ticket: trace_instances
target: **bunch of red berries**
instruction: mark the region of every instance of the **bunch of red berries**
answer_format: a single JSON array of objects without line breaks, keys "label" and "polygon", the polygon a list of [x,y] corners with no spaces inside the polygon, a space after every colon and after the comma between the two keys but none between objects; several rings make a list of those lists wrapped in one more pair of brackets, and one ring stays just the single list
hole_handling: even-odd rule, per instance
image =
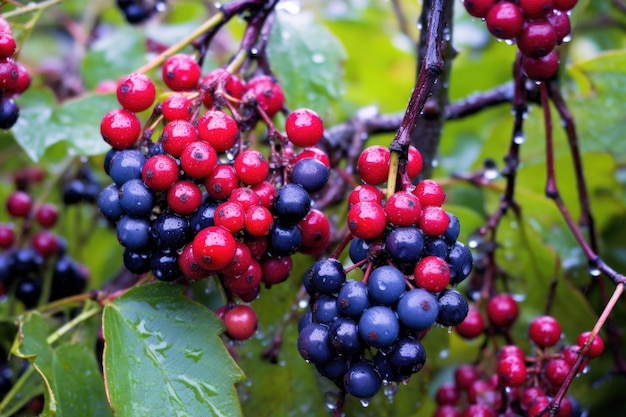
[{"label": "bunch of red berries", "polygon": [[405,381],[423,368],[427,354],[420,341],[433,325],[454,326],[462,322],[468,311],[468,304],[463,295],[449,286],[458,284],[469,275],[474,261],[468,248],[457,240],[460,230],[459,218],[441,208],[446,197],[440,185],[434,180],[424,180],[412,187],[409,180],[418,176],[422,168],[421,154],[410,146],[405,179],[406,189],[394,193],[386,199],[378,186],[388,181],[390,167],[390,150],[379,145],[365,148],[358,161],[357,168],[364,184],[356,187],[349,196],[348,227],[352,235],[349,251],[351,261],[365,272],[362,280],[349,280],[341,262],[334,258],[322,259],[316,262],[304,277],[304,285],[311,298],[310,309],[299,322],[298,350],[303,358],[316,366],[319,372],[351,395],[364,399],[374,396],[383,385]]},{"label": "bunch of red berries", "polygon": [[[274,78],[263,74],[246,81],[220,67],[203,77],[199,65],[192,57],[180,54],[166,60],[162,68],[162,81],[171,91],[163,101],[155,105],[150,118],[143,129],[137,113],[150,109],[155,101],[156,87],[148,76],[137,72],[126,76],[118,82],[117,95],[121,107],[106,114],[101,123],[101,135],[113,148],[105,157],[105,172],[115,181],[100,194],[98,204],[103,215],[116,225],[118,240],[125,248],[124,263],[131,272],[141,274],[151,271],[157,279],[166,281],[185,280],[191,281],[213,276],[218,277],[230,298],[224,317],[228,317],[236,298],[248,303],[256,298],[262,284],[269,286],[284,281],[291,273],[293,253],[319,254],[324,250],[330,238],[330,223],[322,212],[312,208],[312,196],[320,192],[328,180],[330,169],[329,157],[322,151],[313,147],[322,137],[324,130],[320,117],[310,109],[295,110],[286,117],[285,136],[275,128],[270,118],[284,108],[284,93]],[[268,125],[269,156],[251,147],[246,138],[260,121]],[[253,325],[249,332],[241,332],[233,327],[227,333],[238,340],[252,336]],[[294,157],[294,145],[303,149]],[[160,132],[156,142],[151,138],[155,131]]]},{"label": "bunch of red berries", "polygon": [[515,42],[522,55],[522,67],[525,73],[529,78],[539,81],[550,79],[558,72],[559,58],[554,48],[558,45],[567,40],[570,35],[571,26],[568,14],[576,4],[577,0],[464,0],[465,7],[469,14],[485,20],[486,25],[491,34],[499,39]]},{"label": "bunch of red berries", "polygon": [[30,76],[26,68],[21,64],[15,61],[14,57],[17,47],[10,27],[6,20],[0,16],[0,129],[10,129],[16,122],[19,116],[19,108],[14,99],[15,96],[24,92],[29,86],[31,81]]}]

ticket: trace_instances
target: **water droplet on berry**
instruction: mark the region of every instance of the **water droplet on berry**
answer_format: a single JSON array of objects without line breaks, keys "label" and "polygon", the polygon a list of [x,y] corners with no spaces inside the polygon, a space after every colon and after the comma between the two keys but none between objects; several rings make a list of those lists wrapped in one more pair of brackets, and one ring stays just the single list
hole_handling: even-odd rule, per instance
[{"label": "water droplet on berry", "polygon": [[390,403],[393,402],[393,397],[397,394],[398,390],[398,385],[392,384],[386,384],[384,388],[384,394],[388,399]]},{"label": "water droplet on berry", "polygon": [[504,41],[507,45],[511,46],[515,44],[515,41],[511,39],[507,39]]},{"label": "water droplet on berry", "polygon": [[366,399],[361,399],[360,402],[363,407],[368,407],[370,403],[370,400]]},{"label": "water droplet on berry", "polygon": [[301,309],[306,309],[309,305],[309,299],[307,298],[305,298],[298,301],[298,308]]},{"label": "water droplet on berry", "polygon": [[597,277],[601,275],[601,270],[598,268],[593,266],[589,268],[589,274],[594,277]]}]

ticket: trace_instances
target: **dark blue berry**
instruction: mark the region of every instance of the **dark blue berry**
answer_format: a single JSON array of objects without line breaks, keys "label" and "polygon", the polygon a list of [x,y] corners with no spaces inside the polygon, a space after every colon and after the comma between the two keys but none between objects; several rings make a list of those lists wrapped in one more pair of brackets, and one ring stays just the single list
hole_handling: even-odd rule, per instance
[{"label": "dark blue berry", "polygon": [[368,258],[368,252],[371,244],[363,239],[354,237],[352,240],[349,247],[349,256],[352,262],[355,264],[364,260]]},{"label": "dark blue berry", "polygon": [[119,190],[119,202],[123,210],[128,214],[134,216],[143,216],[149,214],[153,209],[155,197],[152,191],[145,185],[141,179],[131,179],[124,183]]},{"label": "dark blue berry", "polygon": [[126,215],[121,217],[116,227],[117,234],[117,238],[120,244],[126,248],[136,251],[140,251],[148,246],[150,242],[150,222],[144,218],[137,218]]},{"label": "dark blue berry", "polygon": [[199,208],[193,215],[191,219],[191,225],[193,232],[197,234],[198,232],[207,227],[215,225],[214,220],[214,215],[216,207],[220,204],[214,201],[210,200],[203,203]]},{"label": "dark blue berry", "polygon": [[382,384],[382,379],[372,364],[368,362],[356,362],[351,365],[344,376],[344,385],[346,392],[355,397],[364,399],[374,396],[380,388]]},{"label": "dark blue berry", "polygon": [[393,368],[389,362],[387,357],[387,353],[380,349],[374,354],[373,364],[377,372],[380,376],[383,383],[400,382],[403,378],[398,374],[397,370]]},{"label": "dark blue berry", "polygon": [[142,169],[146,159],[141,151],[134,149],[127,149],[119,152],[112,158],[110,168],[110,175],[114,182],[119,186],[131,179],[141,179]]},{"label": "dark blue berry", "polygon": [[311,310],[313,314],[313,321],[319,323],[329,324],[333,322],[338,316],[338,311],[335,297],[328,295],[324,294],[320,294],[311,305]]},{"label": "dark blue berry", "polygon": [[413,226],[407,227],[398,227],[391,230],[387,235],[385,240],[387,251],[396,265],[406,265],[414,267],[420,258],[424,243],[423,233],[417,228]]},{"label": "dark blue berry", "polygon": [[26,309],[31,309],[36,307],[40,298],[42,289],[41,277],[26,277],[28,278],[23,278],[19,281],[15,290],[15,297],[23,303]]},{"label": "dark blue berry", "polygon": [[343,378],[345,374],[349,367],[350,363],[349,359],[341,357],[337,357],[324,364],[315,366],[319,373],[323,376],[336,383],[340,388],[343,387]]},{"label": "dark blue berry", "polygon": [[13,267],[14,263],[14,258],[11,253],[6,252],[2,252],[0,255],[0,286],[2,286],[6,289],[11,285],[16,275],[15,275]]},{"label": "dark blue berry", "polygon": [[364,311],[359,320],[359,332],[363,340],[370,346],[379,348],[392,345],[398,338],[400,328],[398,320],[394,311],[387,307],[383,306],[373,306]]},{"label": "dark blue berry", "polygon": [[316,261],[305,278],[309,280],[313,288],[319,292],[325,294],[330,294],[335,293],[339,290],[346,280],[346,275],[341,262],[333,258],[328,258]]},{"label": "dark blue berry", "polygon": [[448,227],[446,231],[443,235],[443,237],[446,241],[450,243],[454,243],[457,239],[459,235],[460,231],[460,223],[458,217],[450,212],[446,212],[448,216],[449,220]]},{"label": "dark blue berry", "polygon": [[407,377],[421,370],[426,360],[426,351],[420,341],[416,339],[405,337],[401,337],[396,343],[391,351],[387,355],[390,365],[402,376]]},{"label": "dark blue berry", "polygon": [[165,212],[157,217],[152,223],[150,231],[153,243],[160,249],[177,250],[181,248],[192,239],[192,233],[189,221],[188,219],[173,213]]},{"label": "dark blue berry", "polygon": [[420,288],[415,288],[405,293],[400,299],[396,308],[399,320],[407,328],[418,331],[428,329],[434,324],[438,317],[439,311],[439,304],[437,299],[432,293]]},{"label": "dark blue berry", "polygon": [[299,160],[293,167],[291,177],[293,183],[301,185],[307,192],[312,193],[321,190],[327,182],[329,177],[329,169],[321,161],[310,158]]},{"label": "dark blue berry", "polygon": [[11,273],[16,276],[26,276],[32,273],[38,273],[43,264],[43,259],[33,248],[22,248],[15,251],[12,256],[13,259]]},{"label": "dark blue berry", "polygon": [[346,282],[339,290],[337,298],[337,305],[339,313],[343,316],[358,319],[365,310],[370,307],[371,303],[369,297],[369,292],[366,284],[360,281],[351,280]]},{"label": "dark blue berry", "polygon": [[19,107],[15,100],[11,97],[7,96],[6,94],[2,94],[0,98],[0,129],[6,130],[12,128],[19,117],[20,111]]},{"label": "dark blue berry", "polygon": [[120,151],[120,150],[112,148],[105,155],[103,165],[104,170],[107,175],[110,175],[110,172],[112,160]]},{"label": "dark blue berry", "polygon": [[320,365],[332,360],[333,354],[329,338],[328,327],[322,324],[316,323],[311,323],[304,327],[299,334],[297,342],[297,347],[300,354],[306,361],[316,365]]},{"label": "dark blue berry", "polygon": [[469,307],[467,301],[461,293],[453,289],[444,289],[440,294],[438,299],[439,305],[439,312],[437,322],[443,326],[455,326],[461,323],[467,315]]},{"label": "dark blue berry", "polygon": [[423,256],[436,256],[443,259],[447,259],[449,249],[448,244],[444,239],[437,237],[431,237],[426,240],[423,250]]},{"label": "dark blue berry", "polygon": [[311,200],[309,194],[302,186],[295,184],[287,184],[278,189],[273,201],[273,206],[281,222],[288,223],[296,223],[304,218],[309,212],[311,205]]},{"label": "dark blue berry", "polygon": [[123,261],[125,266],[131,273],[136,274],[141,274],[146,273],[150,270],[151,264],[151,260],[152,252],[149,251],[139,252],[132,251],[128,249],[125,249],[123,255]]},{"label": "dark blue berry", "polygon": [[103,216],[107,219],[111,221],[117,221],[124,213],[119,201],[119,188],[114,184],[112,184],[102,190],[98,198],[98,206]]},{"label": "dark blue berry", "polygon": [[357,322],[351,319],[345,318],[339,318],[330,325],[329,334],[331,344],[337,354],[342,355],[350,356],[359,354],[364,347],[359,334]]},{"label": "dark blue berry", "polygon": [[449,252],[447,259],[450,268],[451,276],[450,284],[454,285],[459,283],[469,276],[473,267],[473,258],[470,250],[466,246],[459,242],[456,242]]},{"label": "dark blue berry", "polygon": [[54,267],[50,297],[50,301],[55,300],[78,294],[82,292],[86,286],[86,278],[81,272],[78,264],[68,255],[64,255],[57,259]]},{"label": "dark blue berry", "polygon": [[63,186],[62,195],[63,200],[64,204],[69,205],[77,204],[87,200],[87,184],[84,180],[78,179],[74,179],[67,183]]},{"label": "dark blue berry", "polygon": [[270,254],[275,257],[291,255],[298,251],[302,243],[302,233],[300,227],[296,224],[283,224],[276,222],[271,229],[268,241],[268,249]]},{"label": "dark blue berry", "polygon": [[386,265],[378,267],[372,271],[368,279],[367,285],[370,299],[376,304],[389,305],[395,304],[405,292],[406,286],[405,277],[403,273],[393,266]]},{"label": "dark blue berry", "polygon": [[177,253],[168,251],[166,252],[156,252],[152,254],[151,261],[151,271],[158,280],[169,282],[173,281],[182,276],[182,274],[178,265],[178,258]]},{"label": "dark blue berry", "polygon": [[307,311],[306,313],[301,316],[298,322],[298,333],[300,333],[304,328],[307,325],[313,322],[312,320],[312,316],[313,316],[311,311]]}]

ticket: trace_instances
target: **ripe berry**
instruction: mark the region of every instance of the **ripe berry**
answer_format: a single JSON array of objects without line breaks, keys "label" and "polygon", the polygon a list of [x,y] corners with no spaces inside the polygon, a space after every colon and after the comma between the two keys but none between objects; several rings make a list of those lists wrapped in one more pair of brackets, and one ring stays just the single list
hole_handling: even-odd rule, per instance
[{"label": "ripe berry", "polygon": [[350,207],[357,203],[362,202],[373,202],[382,205],[384,197],[383,192],[375,186],[367,184],[359,185],[353,189],[348,198],[348,206]]},{"label": "ripe berry", "polygon": [[399,299],[397,306],[397,311],[398,317],[402,325],[410,329],[419,331],[428,329],[434,324],[437,319],[439,312],[439,304],[437,299],[432,293],[420,288],[416,288],[408,291]]},{"label": "ripe berry", "polygon": [[11,33],[7,31],[0,31],[0,58],[8,58],[12,57],[16,50],[16,45],[15,40]]},{"label": "ripe berry", "polygon": [[564,12],[554,11],[546,16],[546,18],[553,28],[556,34],[556,43],[561,44],[571,32],[571,23],[568,14]]},{"label": "ripe berry", "polygon": [[18,68],[16,64],[12,58],[0,58],[0,90],[5,91],[12,90],[15,86],[17,82],[19,76],[19,72]]},{"label": "ripe berry", "polygon": [[462,322],[454,328],[456,331],[462,338],[470,340],[475,338],[481,335],[484,331],[484,321],[481,314],[478,310],[474,308],[470,308],[466,317],[463,322]]},{"label": "ripe berry", "polygon": [[413,194],[407,191],[398,191],[390,196],[387,201],[384,208],[388,223],[398,226],[408,226],[417,224],[418,221],[421,214],[421,206],[419,198]]},{"label": "ripe berry", "polygon": [[197,62],[192,57],[182,54],[178,54],[167,59],[164,63],[162,69],[162,78],[166,85],[173,91],[185,91],[194,89],[197,85],[201,75],[201,70]]},{"label": "ripe berry", "polygon": [[270,211],[265,207],[258,205],[247,208],[245,212],[244,225],[245,229],[250,235],[258,237],[262,236],[266,236],[269,234],[273,224],[274,219]]},{"label": "ripe berry", "polygon": [[211,272],[203,268],[198,264],[193,255],[193,244],[186,244],[183,248],[178,258],[178,266],[180,270],[183,275],[187,280],[194,281],[202,279],[207,277]]},{"label": "ripe berry", "polygon": [[0,249],[7,249],[11,247],[15,241],[15,234],[14,229],[12,224],[8,224],[0,223]]},{"label": "ripe berry", "polygon": [[313,147],[304,149],[295,156],[293,163],[294,164],[303,159],[308,159],[310,158],[318,160],[324,164],[328,168],[330,168],[330,160],[327,154],[322,150],[318,148]]},{"label": "ripe berry", "polygon": [[292,182],[300,185],[310,193],[313,193],[321,190],[327,182],[329,177],[329,170],[323,163],[316,159],[308,158],[310,159],[302,159],[294,164],[291,174],[291,178]]},{"label": "ripe berry", "polygon": [[359,332],[366,345],[378,348],[389,346],[393,344],[398,338],[400,328],[397,316],[391,308],[384,306],[373,306],[364,311],[359,320],[358,324]]},{"label": "ripe berry", "polygon": [[224,274],[224,285],[236,295],[249,293],[261,284],[262,272],[261,267],[257,260],[253,259],[250,255],[248,262],[248,266],[244,272],[238,275],[234,275]]},{"label": "ripe berry", "polygon": [[[588,358],[594,358],[599,356],[603,353],[604,349],[604,343],[602,339],[599,335],[596,335],[591,344],[591,346],[587,354]],[[588,332],[584,332],[578,336],[576,343],[579,347],[582,347],[590,337],[590,332],[586,331]]]},{"label": "ripe berry", "polygon": [[500,382],[507,387],[518,387],[522,385],[526,382],[527,370],[526,366],[523,360],[513,356],[507,356],[509,357],[500,358],[497,371]]},{"label": "ripe berry", "polygon": [[559,322],[554,318],[550,316],[541,316],[536,318],[530,323],[529,330],[529,337],[538,347],[552,347],[558,342],[561,336],[561,328]]},{"label": "ripe berry", "polygon": [[100,127],[101,134],[104,140],[114,149],[124,149],[133,146],[139,137],[141,130],[141,124],[137,116],[133,113],[125,109],[115,109],[108,112],[102,119]]},{"label": "ripe berry", "polygon": [[234,161],[234,167],[241,182],[248,185],[252,185],[257,184],[265,180],[269,173],[269,163],[264,157],[262,153],[254,149],[247,149],[238,154]]},{"label": "ripe berry", "polygon": [[198,136],[196,128],[189,122],[184,120],[175,120],[166,124],[160,137],[160,141],[165,151],[175,157],[179,157],[182,153],[185,147],[189,144],[196,141]]},{"label": "ripe berry", "polygon": [[216,225],[224,227],[232,233],[235,234],[243,229],[245,218],[245,212],[242,206],[235,202],[228,201],[218,205],[215,211],[214,220]]},{"label": "ripe berry", "polygon": [[289,276],[292,269],[293,263],[291,256],[284,256],[278,258],[272,257],[264,258],[261,262],[261,266],[263,274],[262,277],[262,282],[267,285],[277,284],[286,280]]},{"label": "ripe berry", "polygon": [[23,191],[13,191],[9,196],[6,201],[6,209],[10,216],[17,218],[24,218],[28,216],[31,210],[33,202],[29,194]]},{"label": "ripe berry", "polygon": [[527,57],[538,58],[546,55],[553,50],[557,43],[557,35],[553,26],[546,19],[542,19],[526,23],[517,40],[517,45],[521,52]]},{"label": "ripe berry", "polygon": [[272,207],[273,201],[277,190],[275,186],[270,183],[266,181],[261,182],[261,183],[253,185],[250,189],[257,195],[259,199],[259,203],[265,207],[270,208]]},{"label": "ripe berry", "polygon": [[130,250],[135,251],[142,251],[150,244],[150,222],[144,218],[135,218],[128,215],[125,215],[121,217],[116,226],[117,239],[121,245]]},{"label": "ripe berry", "polygon": [[193,243],[193,249],[194,257],[200,266],[209,270],[218,270],[229,264],[232,260],[236,251],[236,241],[230,232],[226,229],[220,226],[210,226],[200,231],[194,238]]},{"label": "ripe berry", "polygon": [[239,185],[239,180],[236,172],[234,168],[227,164],[218,164],[210,176],[206,177],[205,182],[206,189],[209,195],[210,196],[217,200],[223,200],[228,198],[234,189],[236,189]]},{"label": "ripe berry", "polygon": [[440,184],[433,180],[429,179],[425,179],[417,184],[413,192],[419,199],[422,206],[442,206],[445,200],[445,194]]},{"label": "ripe berry", "polygon": [[258,105],[270,118],[283,108],[284,101],[284,94],[280,86],[275,78],[268,76],[257,76],[249,81],[247,85],[247,90],[255,98]]},{"label": "ripe berry", "polygon": [[407,175],[411,179],[415,178],[421,173],[423,166],[423,159],[421,154],[418,149],[411,145],[409,147],[408,160],[406,170]]},{"label": "ripe berry", "polygon": [[123,77],[118,83],[116,92],[118,101],[123,108],[135,113],[143,111],[151,107],[155,99],[156,95],[154,84],[148,76],[142,73],[133,73]]},{"label": "ripe berry", "polygon": [[226,329],[226,334],[231,338],[235,340],[248,340],[256,331],[258,319],[256,313],[250,306],[243,304],[238,304],[224,313],[223,321]]},{"label": "ripe berry", "polygon": [[571,368],[571,367],[566,361],[562,359],[557,358],[555,359],[550,359],[547,364],[545,370],[545,376],[549,383],[555,387],[560,387],[564,382]]},{"label": "ripe berry", "polygon": [[182,215],[189,215],[198,209],[202,202],[202,193],[197,184],[187,180],[182,180],[173,184],[167,192],[167,203],[171,210],[176,213]]},{"label": "ripe berry", "polygon": [[237,202],[246,210],[254,206],[261,206],[261,201],[259,197],[251,188],[247,187],[238,187],[233,191],[229,197],[229,201]]},{"label": "ripe berry", "polygon": [[189,120],[193,111],[193,105],[191,100],[182,94],[173,94],[165,99],[162,104],[162,112],[163,116],[167,122],[175,120]]},{"label": "ripe berry", "polygon": [[225,112],[217,110],[211,110],[203,114],[198,120],[198,135],[200,139],[209,142],[217,152],[224,152],[235,145],[239,132],[237,124],[233,118]]},{"label": "ripe berry", "polygon": [[524,56],[522,58],[522,68],[527,76],[532,79],[538,81],[542,81],[547,80],[555,76],[558,70],[559,64],[559,59],[556,51],[552,50],[546,55],[539,58],[535,58]]},{"label": "ripe berry", "polygon": [[211,108],[214,103],[213,95],[218,91],[238,100],[242,98],[245,90],[245,86],[241,79],[235,75],[231,74],[224,68],[217,68],[206,75],[201,81],[201,89],[203,93],[202,101],[207,108]]},{"label": "ripe berry", "polygon": [[157,191],[166,191],[179,179],[179,168],[174,158],[166,154],[159,154],[151,157],[146,161],[142,169],[142,181],[151,189]]},{"label": "ripe berry", "polygon": [[369,308],[371,303],[369,297],[367,285],[360,281],[348,280],[342,285],[340,285],[337,297],[337,304],[339,313],[343,316],[358,319],[365,309]]},{"label": "ripe berry", "polygon": [[418,227],[428,236],[438,236],[444,234],[447,230],[450,220],[445,210],[437,206],[425,206],[422,210],[418,223]]},{"label": "ripe berry", "polygon": [[489,31],[496,37],[500,39],[512,39],[517,37],[520,33],[523,27],[524,19],[522,12],[518,5],[508,1],[503,1],[494,5],[489,11],[486,17],[486,24]]},{"label": "ripe berry", "polygon": [[387,265],[383,265],[373,270],[370,275],[367,284],[370,298],[375,304],[390,305],[394,305],[405,292],[406,286],[406,282],[405,277],[402,272],[393,266]]},{"label": "ripe berry", "polygon": [[440,292],[438,297],[439,307],[439,313],[436,322],[443,326],[455,326],[461,323],[467,315],[469,308],[467,301],[461,293],[454,289],[445,289]]},{"label": "ripe berry", "polygon": [[553,0],[519,0],[519,6],[522,10],[523,14],[527,17],[531,19],[537,19],[541,18],[545,16],[553,9]]},{"label": "ripe berry", "polygon": [[9,129],[14,126],[17,121],[19,117],[20,110],[18,104],[13,98],[6,95],[3,95],[0,99],[0,128],[5,130]]},{"label": "ripe berry", "polygon": [[331,294],[338,291],[346,281],[346,275],[341,262],[333,258],[325,258],[315,262],[304,278],[305,282],[308,280],[311,288],[318,292],[325,294]]},{"label": "ripe berry", "polygon": [[55,204],[49,203],[45,203],[38,207],[35,213],[35,219],[42,227],[47,228],[51,228],[56,222],[58,218],[58,210]]},{"label": "ripe berry", "polygon": [[180,159],[181,167],[185,174],[193,178],[204,178],[210,175],[214,170],[217,165],[218,161],[217,153],[209,143],[204,141],[194,141],[185,146],[181,154]]},{"label": "ripe berry", "polygon": [[38,253],[45,259],[55,256],[58,254],[60,246],[58,236],[52,232],[47,230],[41,230],[34,235],[32,239],[32,246],[34,250]]},{"label": "ripe berry", "polygon": [[139,179],[131,179],[123,184],[119,189],[119,202],[124,212],[130,215],[140,217],[148,214],[153,210],[155,197],[152,191]]},{"label": "ripe berry", "polygon": [[387,181],[389,173],[390,159],[390,153],[389,149],[378,145],[367,147],[360,155],[357,164],[357,171],[364,182],[368,184],[379,185]]},{"label": "ripe berry", "polygon": [[350,208],[348,212],[348,226],[351,232],[356,236],[363,239],[372,239],[381,235],[385,229],[387,222],[385,212],[382,206],[379,204],[371,202],[359,202]]},{"label": "ripe berry", "polygon": [[286,133],[289,140],[295,145],[301,147],[311,147],[316,145],[323,136],[324,128],[321,118],[312,110],[304,108],[295,110],[287,117],[285,124]]},{"label": "ripe berry", "polygon": [[435,395],[435,399],[438,405],[454,405],[459,401],[460,397],[459,393],[454,385],[450,383],[443,383],[437,390]]},{"label": "ripe berry", "polygon": [[298,225],[302,232],[302,246],[300,251],[306,254],[316,255],[321,253],[325,250],[327,245],[330,240],[330,223],[326,215],[322,212],[315,209],[311,209],[304,219],[299,222]]},{"label": "ripe berry", "polygon": [[572,9],[576,5],[578,0],[553,0],[553,3],[554,9],[566,12]]},{"label": "ripe berry", "polygon": [[311,200],[309,195],[306,190],[299,185],[295,184],[286,184],[277,191],[273,202],[273,206],[281,221],[285,222],[294,223],[298,222],[304,218],[309,211],[311,206]]},{"label": "ripe berry", "polygon": [[479,376],[478,370],[472,365],[464,364],[459,366],[455,369],[454,376],[455,384],[457,388],[463,391],[467,390],[471,385],[474,381],[478,380]]},{"label": "ripe berry", "polygon": [[237,242],[235,254],[231,262],[225,267],[219,271],[225,276],[238,276],[243,274],[247,271],[251,264],[253,259],[251,252],[249,248],[245,242]]},{"label": "ripe berry", "polygon": [[424,243],[423,233],[414,226],[407,226],[405,227],[395,227],[386,235],[385,240],[386,250],[389,254],[395,264],[402,267],[404,272],[411,273],[420,258]]},{"label": "ripe berry", "polygon": [[328,332],[328,327],[322,324],[316,323],[309,323],[299,333],[297,343],[297,347],[300,354],[305,360],[316,365],[326,363],[331,359],[333,355]]},{"label": "ripe berry", "polygon": [[486,308],[487,316],[492,325],[499,327],[509,327],[515,321],[519,313],[518,303],[508,294],[498,294],[489,299]]},{"label": "ripe berry", "polygon": [[467,11],[470,15],[481,19],[486,17],[490,9],[496,4],[497,0],[464,0],[463,3]]},{"label": "ripe berry", "polygon": [[14,86],[8,91],[11,94],[21,94],[27,90],[31,83],[31,77],[26,67],[17,61],[16,65],[18,70],[18,76]]},{"label": "ripe berry", "polygon": [[298,251],[301,246],[302,240],[301,230],[297,224],[286,224],[274,223],[272,228],[268,237],[268,253],[272,256],[284,256],[291,255]]}]

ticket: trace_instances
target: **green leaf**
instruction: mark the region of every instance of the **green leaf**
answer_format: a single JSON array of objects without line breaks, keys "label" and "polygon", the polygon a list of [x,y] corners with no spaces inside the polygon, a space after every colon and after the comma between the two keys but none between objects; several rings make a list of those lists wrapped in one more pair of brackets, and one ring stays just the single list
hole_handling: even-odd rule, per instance
[{"label": "green leaf", "polygon": [[134,72],[146,62],[145,35],[143,29],[127,26],[120,26],[111,32],[99,37],[90,47],[84,58],[81,62],[80,71],[87,88],[91,90],[97,86],[99,82],[106,80],[116,80],[124,75]]},{"label": "green leaf", "polygon": [[243,373],[234,362],[218,336],[223,330],[221,322],[211,311],[182,295],[185,287],[161,283],[154,283],[133,288],[105,307],[103,321],[105,343],[104,364],[106,385],[110,403],[118,417],[131,416],[136,417],[162,415],[191,416],[224,416],[233,417],[242,415],[235,388],[234,383],[243,379]]},{"label": "green leaf", "polygon": [[327,28],[316,22],[310,14],[302,13],[294,15],[284,11],[278,11],[276,15],[276,23],[273,29],[268,46],[269,59],[285,93],[288,105],[293,108],[308,107],[313,109],[324,117],[332,100],[339,98],[342,93],[341,78],[341,64],[346,56],[343,47],[339,41]]},{"label": "green leaf", "polygon": [[44,392],[46,400],[42,416],[112,416],[111,411],[106,401],[103,380],[93,350],[82,343],[65,343],[54,349],[46,340],[53,330],[49,323],[37,312],[28,314],[21,319],[19,332],[13,352],[17,356],[29,360],[42,379],[46,388]]},{"label": "green leaf", "polygon": [[54,97],[49,90],[31,88],[20,98],[21,114],[12,131],[17,142],[33,161],[38,161],[49,147],[58,142],[67,142],[69,154],[84,155],[94,155],[106,152],[110,147],[102,138],[100,132],[100,123],[103,116],[110,110],[118,106],[115,95],[89,94],[73,100],[69,100],[59,105],[55,104]]}]

